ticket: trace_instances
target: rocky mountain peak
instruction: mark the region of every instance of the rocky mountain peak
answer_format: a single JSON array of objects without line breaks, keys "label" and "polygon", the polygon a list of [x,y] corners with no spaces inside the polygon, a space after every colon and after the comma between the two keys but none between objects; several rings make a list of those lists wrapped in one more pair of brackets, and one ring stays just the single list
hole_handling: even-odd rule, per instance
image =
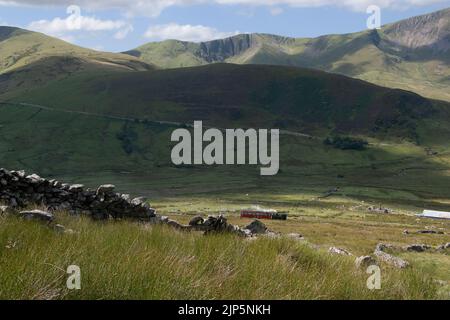
[{"label": "rocky mountain peak", "polygon": [[450,9],[446,9],[425,15],[414,17],[386,26],[384,33],[388,38],[389,40],[397,45],[411,49],[417,49],[427,47],[440,51],[448,51],[450,48]]}]

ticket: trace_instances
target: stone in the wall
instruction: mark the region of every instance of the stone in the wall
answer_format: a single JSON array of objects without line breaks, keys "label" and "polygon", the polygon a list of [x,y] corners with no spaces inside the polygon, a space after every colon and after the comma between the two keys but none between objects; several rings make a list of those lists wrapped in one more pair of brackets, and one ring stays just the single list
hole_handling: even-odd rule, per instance
[{"label": "stone in the wall", "polygon": [[49,223],[53,221],[54,219],[54,215],[48,212],[40,210],[32,210],[28,211],[22,211],[18,214],[22,217],[27,220],[35,220]]}]

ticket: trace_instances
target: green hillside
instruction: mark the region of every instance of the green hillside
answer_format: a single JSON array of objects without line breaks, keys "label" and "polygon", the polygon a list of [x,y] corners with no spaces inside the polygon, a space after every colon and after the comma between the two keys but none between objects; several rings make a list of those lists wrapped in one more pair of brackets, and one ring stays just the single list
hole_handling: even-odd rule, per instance
[{"label": "green hillside", "polygon": [[[209,66],[131,73],[127,72],[107,74],[77,73],[63,80],[56,80],[34,90],[10,92],[0,98],[9,102],[0,107],[0,122],[1,142],[0,163],[5,167],[30,169],[49,176],[61,176],[73,180],[118,183],[123,189],[162,195],[201,192],[237,192],[252,189],[271,192],[281,187],[288,193],[304,188],[325,189],[332,185],[346,185],[360,196],[387,198],[396,197],[418,204],[434,198],[443,199],[448,198],[449,140],[450,107],[447,103],[430,101],[412,93],[384,88],[342,76],[312,70],[276,66],[215,64]],[[170,133],[177,127],[191,124],[195,120],[204,120],[204,125],[225,128],[246,127],[279,128],[283,130],[281,141],[281,171],[278,176],[262,180],[256,167],[207,167],[175,168],[170,162]],[[366,151],[344,151],[323,144],[323,139],[336,134],[367,138],[371,143]],[[428,155],[430,149],[439,155]],[[313,135],[308,138],[298,132]],[[367,191],[361,191],[360,186],[366,186]],[[445,205],[438,201],[435,206]]]},{"label": "green hillside", "polygon": [[64,58],[77,59],[81,62],[96,65],[100,68],[105,67],[122,70],[147,70],[150,68],[147,64],[142,62],[127,55],[96,51],[79,47],[55,38],[47,36],[43,34],[13,27],[8,27],[0,26],[0,75],[13,70],[27,66],[35,62],[52,57],[59,57]]},{"label": "green hillside", "polygon": [[43,34],[12,27],[0,27],[0,94],[15,91],[25,91],[31,88],[43,86],[49,81],[65,78],[77,73],[107,74],[117,72],[129,72],[151,70],[152,66],[127,55],[96,51],[82,48]]},{"label": "green hillside", "polygon": [[78,73],[66,79],[47,83],[45,87],[23,92],[9,92],[3,96],[3,100],[34,103],[58,109],[97,113],[132,118],[188,123],[197,120],[204,120],[206,124],[221,127],[232,126],[275,127],[322,135],[331,133],[364,134],[383,136],[389,133],[392,140],[396,137],[418,140],[417,125],[420,119],[439,117],[445,108],[438,108],[436,103],[409,92],[380,87],[358,80],[314,70],[280,66],[215,64],[210,66],[132,73],[111,73],[106,76],[90,73]]},{"label": "green hillside", "polygon": [[380,30],[370,30],[352,34],[338,35],[329,35],[316,38],[298,39],[265,34],[244,34],[225,39],[199,43],[192,43],[173,40],[147,44],[126,53],[149,63],[165,68],[197,66],[211,63],[224,62],[243,64],[273,64],[316,68],[330,72],[339,73],[358,78],[383,86],[413,91],[428,97],[450,101],[450,65],[450,8],[430,14],[412,18],[394,24],[386,25]]}]

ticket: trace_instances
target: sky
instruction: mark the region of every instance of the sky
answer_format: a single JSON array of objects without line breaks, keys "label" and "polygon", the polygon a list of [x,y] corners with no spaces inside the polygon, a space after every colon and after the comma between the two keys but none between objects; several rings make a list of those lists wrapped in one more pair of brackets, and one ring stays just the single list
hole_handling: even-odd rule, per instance
[{"label": "sky", "polygon": [[0,25],[14,26],[44,33],[78,45],[98,50],[118,52],[129,50],[147,42],[174,39],[199,42],[230,36],[240,33],[267,33],[295,37],[314,37],[326,34],[347,33],[360,31],[367,28],[367,21],[372,13],[367,13],[367,7],[375,5],[381,9],[381,25],[450,7],[450,0],[97,0],[0,0]]}]

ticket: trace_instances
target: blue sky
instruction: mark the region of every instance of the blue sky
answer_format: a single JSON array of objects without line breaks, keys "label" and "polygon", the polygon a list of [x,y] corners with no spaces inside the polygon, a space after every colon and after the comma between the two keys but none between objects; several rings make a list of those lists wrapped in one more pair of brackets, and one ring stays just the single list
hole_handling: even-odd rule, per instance
[{"label": "blue sky", "polygon": [[261,32],[296,37],[312,37],[333,33],[346,33],[364,30],[368,16],[366,9],[371,3],[381,7],[381,23],[385,24],[406,18],[450,7],[450,0],[278,0],[107,0],[96,1],[80,0],[39,0],[37,5],[35,0],[0,0],[0,25],[11,25],[43,32],[85,47],[109,51],[124,51],[150,41],[157,41],[169,38],[192,41],[202,41],[229,36],[237,33],[252,32]]}]

